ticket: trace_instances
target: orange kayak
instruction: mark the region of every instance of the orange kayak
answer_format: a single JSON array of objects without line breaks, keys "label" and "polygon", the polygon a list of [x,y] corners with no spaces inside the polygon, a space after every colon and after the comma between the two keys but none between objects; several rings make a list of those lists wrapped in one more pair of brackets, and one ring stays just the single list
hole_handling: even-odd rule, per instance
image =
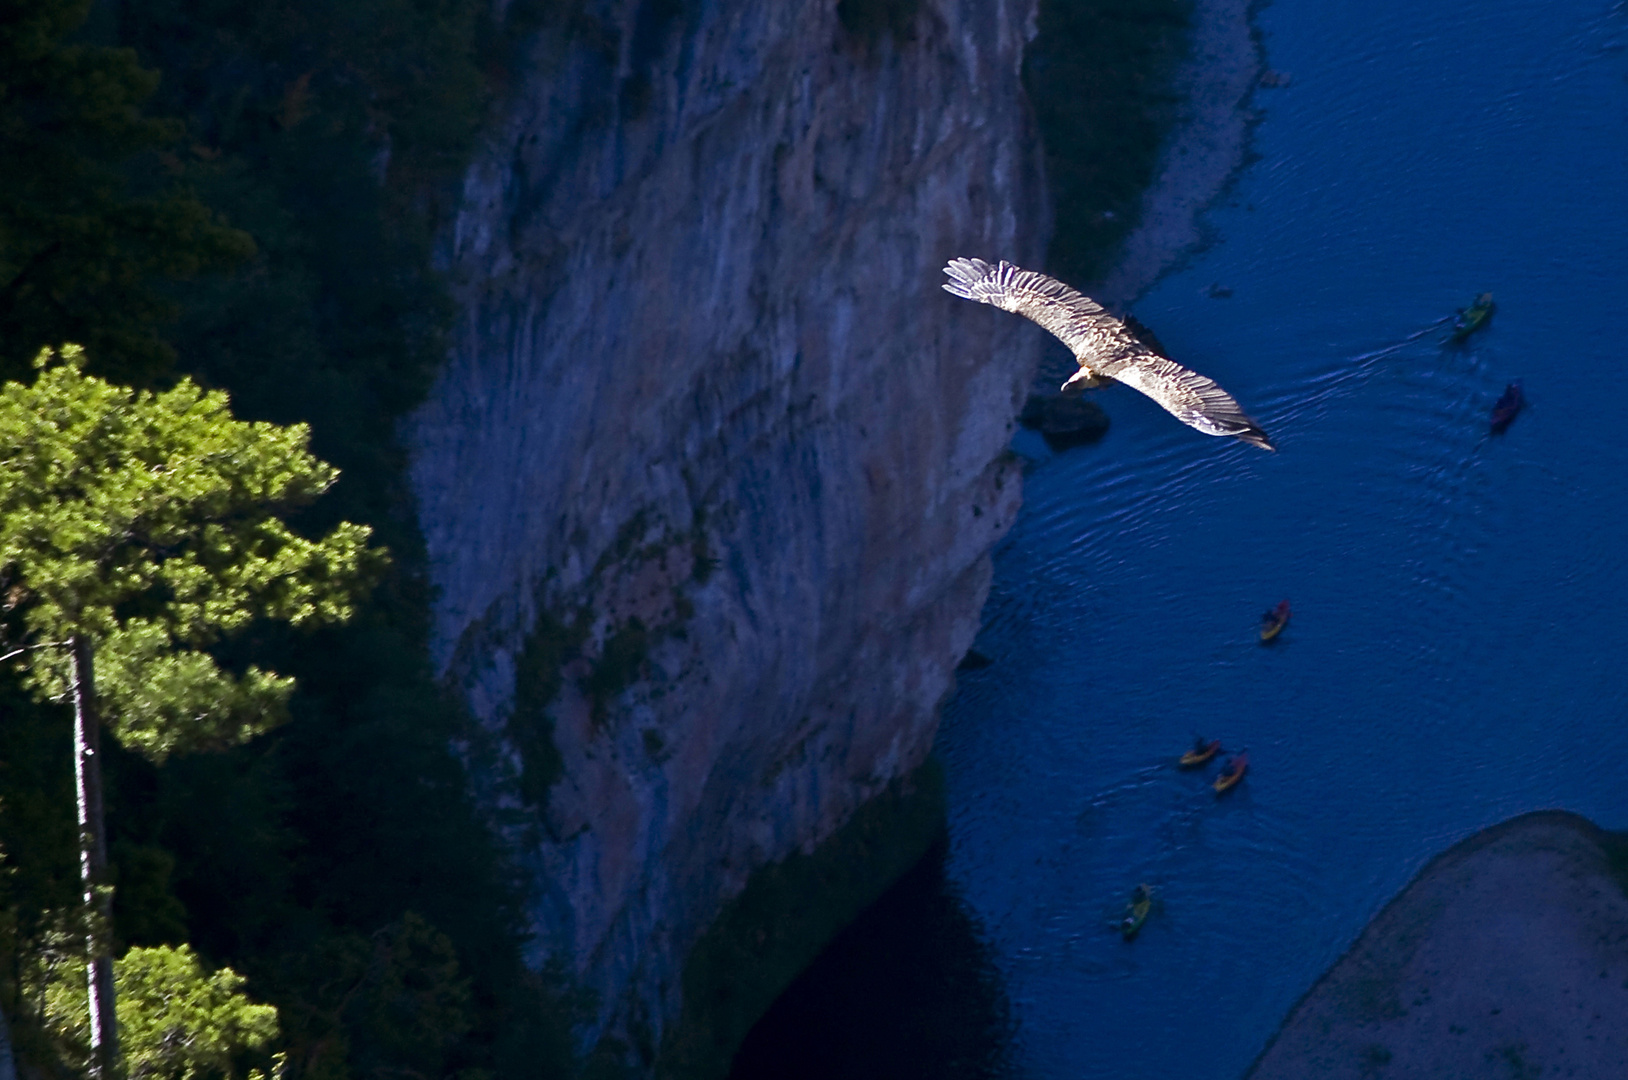
[{"label": "orange kayak", "polygon": [[1179,758],[1178,765],[1183,768],[1192,768],[1205,764],[1214,758],[1219,752],[1221,748],[1220,740],[1213,740],[1206,743],[1200,741],[1196,743],[1194,747],[1185,753]]},{"label": "orange kayak", "polygon": [[1248,760],[1247,753],[1240,753],[1230,760],[1213,782],[1213,787],[1217,794],[1225,793],[1241,781],[1248,767]]},{"label": "orange kayak", "polygon": [[1288,600],[1284,600],[1263,615],[1260,633],[1260,639],[1263,643],[1271,641],[1277,637],[1286,626],[1290,617],[1290,606]]}]

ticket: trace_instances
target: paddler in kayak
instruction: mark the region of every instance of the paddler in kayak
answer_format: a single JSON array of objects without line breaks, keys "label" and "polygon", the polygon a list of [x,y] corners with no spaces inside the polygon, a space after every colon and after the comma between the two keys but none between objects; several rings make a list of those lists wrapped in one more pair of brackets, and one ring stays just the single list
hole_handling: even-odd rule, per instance
[{"label": "paddler in kayak", "polygon": [[1202,735],[1196,736],[1192,748],[1181,756],[1178,761],[1179,766],[1183,768],[1192,768],[1205,764],[1215,757],[1221,748],[1220,740],[1212,740],[1206,741]]},{"label": "paddler in kayak", "polygon": [[1455,343],[1464,341],[1472,334],[1486,325],[1496,309],[1491,292],[1480,294],[1472,305],[1457,312],[1451,339]]},{"label": "paddler in kayak", "polygon": [[1277,637],[1286,626],[1291,614],[1289,600],[1282,600],[1273,608],[1264,613],[1260,633],[1260,639],[1262,643],[1270,642]]},{"label": "paddler in kayak", "polygon": [[1218,795],[1223,794],[1240,782],[1248,768],[1248,755],[1244,752],[1240,752],[1228,761],[1213,783],[1213,788]]},{"label": "paddler in kayak", "polygon": [[1151,909],[1152,893],[1151,887],[1144,883],[1137,885],[1127,906],[1126,914],[1118,924],[1118,928],[1124,939],[1128,941],[1135,937],[1146,919]]},{"label": "paddler in kayak", "polygon": [[1520,380],[1515,380],[1508,385],[1493,407],[1491,414],[1490,430],[1492,434],[1503,434],[1525,405],[1525,398]]}]

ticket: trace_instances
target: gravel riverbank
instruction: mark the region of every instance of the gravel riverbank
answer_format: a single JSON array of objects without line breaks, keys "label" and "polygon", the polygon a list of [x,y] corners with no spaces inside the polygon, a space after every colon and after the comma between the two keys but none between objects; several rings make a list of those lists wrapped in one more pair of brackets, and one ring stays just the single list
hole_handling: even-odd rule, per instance
[{"label": "gravel riverbank", "polygon": [[1251,0],[1197,0],[1193,10],[1190,54],[1175,79],[1177,91],[1185,100],[1185,113],[1171,144],[1164,152],[1155,181],[1143,197],[1140,223],[1127,239],[1121,257],[1112,272],[1090,294],[1112,308],[1124,308],[1203,241],[1198,217],[1212,204],[1244,161],[1252,116],[1248,100],[1263,71],[1262,57],[1250,22]]},{"label": "gravel riverbank", "polygon": [[1448,1077],[1467,1080],[1554,1077],[1628,1077],[1628,898],[1610,855],[1623,841],[1574,814],[1552,811],[1524,815],[1471,836],[1437,857],[1370,923],[1346,955],[1299,1002],[1248,1075],[1248,1080],[1359,1080]]}]

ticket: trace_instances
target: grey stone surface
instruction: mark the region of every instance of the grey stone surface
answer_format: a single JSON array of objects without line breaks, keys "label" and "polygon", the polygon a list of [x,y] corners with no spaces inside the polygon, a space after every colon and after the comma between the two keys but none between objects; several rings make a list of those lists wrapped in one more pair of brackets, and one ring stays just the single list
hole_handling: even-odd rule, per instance
[{"label": "grey stone surface", "polygon": [[1622,844],[1584,818],[1557,810],[1527,814],[1482,831],[1438,856],[1372,920],[1345,956],[1299,1002],[1248,1075],[1249,1080],[1434,1080],[1527,1080],[1541,1076],[1598,1079],[1628,1076],[1628,898],[1611,865],[1611,848]]},{"label": "grey stone surface", "polygon": [[[516,661],[539,615],[590,614],[548,712],[565,773],[539,807],[504,777],[520,760],[512,745],[484,765],[492,802],[533,871],[536,945],[600,995],[596,1034],[640,1030],[654,1038],[677,1015],[684,953],[756,867],[814,845],[928,752],[955,664],[971,645],[990,580],[989,551],[1013,523],[1021,479],[1005,448],[1039,354],[1038,328],[941,292],[941,265],[960,254],[1040,265],[1049,219],[1020,68],[1036,0],[923,0],[908,40],[848,41],[831,4],[707,0],[667,17],[655,3],[589,5],[604,33],[544,34],[468,178],[447,253],[461,308],[450,358],[427,404],[410,419],[411,473],[435,584],[434,656],[486,732],[501,736],[514,708]],[[645,641],[615,678],[604,650],[642,627]]]}]

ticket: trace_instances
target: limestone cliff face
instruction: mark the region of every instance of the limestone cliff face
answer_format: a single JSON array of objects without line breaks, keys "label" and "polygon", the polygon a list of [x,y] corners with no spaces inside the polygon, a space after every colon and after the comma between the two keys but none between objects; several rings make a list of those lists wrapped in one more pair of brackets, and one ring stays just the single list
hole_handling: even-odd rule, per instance
[{"label": "limestone cliff face", "polygon": [[990,578],[990,552],[1019,507],[1019,474],[1003,450],[1038,354],[1039,333],[1023,322],[940,291],[945,260],[963,253],[1038,263],[1048,222],[1035,142],[1018,74],[1036,0],[922,0],[906,33],[864,40],[844,32],[833,1],[631,0],[607,5],[535,41],[532,74],[513,91],[486,153],[470,169],[449,250],[462,308],[451,357],[428,402],[411,420],[412,476],[439,597],[434,612],[436,657],[500,752],[482,759],[492,798],[535,873],[537,944],[601,995],[600,1028],[659,1030],[676,1015],[684,953],[757,867],[813,846],[927,753],[955,664],[973,639]]}]

